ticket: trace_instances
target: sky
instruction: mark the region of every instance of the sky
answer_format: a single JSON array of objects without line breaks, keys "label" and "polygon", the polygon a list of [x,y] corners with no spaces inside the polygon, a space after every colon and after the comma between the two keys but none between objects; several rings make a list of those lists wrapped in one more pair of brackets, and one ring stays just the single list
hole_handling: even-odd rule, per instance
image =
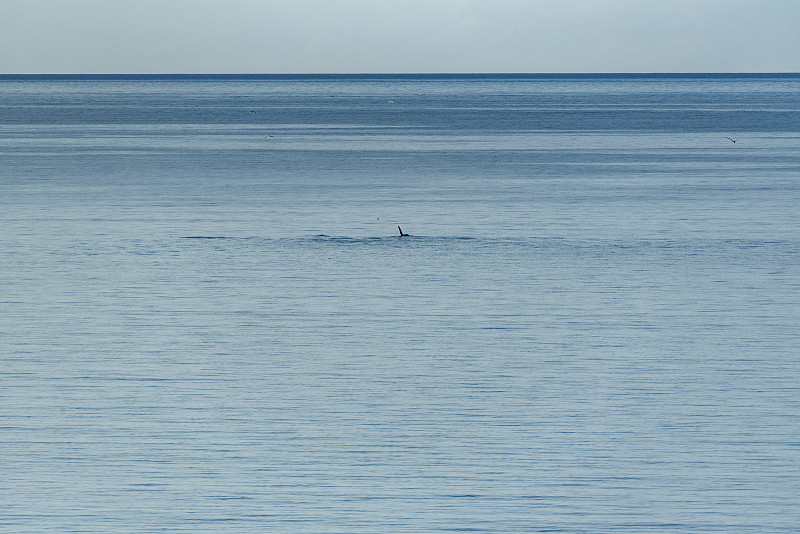
[{"label": "sky", "polygon": [[544,73],[621,72],[800,72],[800,0],[0,0],[0,74],[176,73],[394,73],[521,72]]}]

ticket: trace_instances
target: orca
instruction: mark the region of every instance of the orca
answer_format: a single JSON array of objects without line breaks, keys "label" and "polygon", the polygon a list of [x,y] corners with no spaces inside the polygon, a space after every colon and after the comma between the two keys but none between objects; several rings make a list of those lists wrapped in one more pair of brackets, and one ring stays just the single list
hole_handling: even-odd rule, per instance
[{"label": "orca", "polygon": [[400,226],[398,224],[398,229],[400,233],[400,237],[404,237],[409,236],[411,235],[404,233],[403,232]]}]

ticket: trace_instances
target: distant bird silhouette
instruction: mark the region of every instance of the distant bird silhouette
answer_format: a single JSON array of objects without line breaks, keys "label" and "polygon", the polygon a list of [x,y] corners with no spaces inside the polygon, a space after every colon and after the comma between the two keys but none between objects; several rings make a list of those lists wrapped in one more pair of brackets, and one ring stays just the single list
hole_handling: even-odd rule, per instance
[{"label": "distant bird silhouette", "polygon": [[409,236],[409,234],[403,233],[403,232],[400,226],[398,226],[398,229],[400,233],[400,237],[402,237]]},{"label": "distant bird silhouette", "polygon": [[735,143],[739,140],[738,139],[734,139],[726,136],[726,138],[733,142],[734,143]]}]

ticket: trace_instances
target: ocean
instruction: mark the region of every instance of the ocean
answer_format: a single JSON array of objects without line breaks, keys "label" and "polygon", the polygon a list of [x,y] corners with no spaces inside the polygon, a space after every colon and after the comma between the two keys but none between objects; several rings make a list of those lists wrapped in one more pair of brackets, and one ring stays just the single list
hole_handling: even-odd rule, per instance
[{"label": "ocean", "polygon": [[12,533],[259,533],[795,533],[800,524],[800,75],[655,75],[1,76],[0,85],[0,531]]}]

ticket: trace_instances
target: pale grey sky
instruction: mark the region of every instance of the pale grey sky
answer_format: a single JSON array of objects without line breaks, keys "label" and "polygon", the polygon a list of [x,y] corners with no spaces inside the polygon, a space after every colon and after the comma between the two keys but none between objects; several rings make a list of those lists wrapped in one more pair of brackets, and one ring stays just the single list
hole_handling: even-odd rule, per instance
[{"label": "pale grey sky", "polygon": [[0,0],[0,73],[296,73],[487,72],[800,72],[800,0]]}]

